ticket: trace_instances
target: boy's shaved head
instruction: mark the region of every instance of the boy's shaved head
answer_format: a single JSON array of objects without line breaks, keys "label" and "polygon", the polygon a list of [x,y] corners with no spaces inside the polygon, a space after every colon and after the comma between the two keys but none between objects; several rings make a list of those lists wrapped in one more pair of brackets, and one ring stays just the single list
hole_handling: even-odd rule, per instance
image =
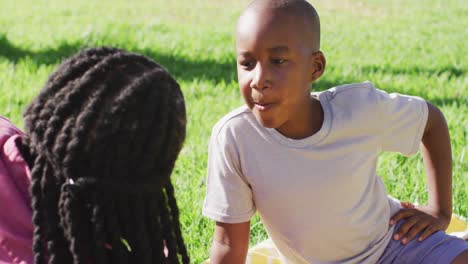
[{"label": "boy's shaved head", "polygon": [[308,41],[311,48],[315,51],[320,50],[320,22],[318,14],[314,7],[306,1],[302,0],[253,0],[242,13],[239,20],[239,26],[242,22],[244,16],[253,14],[260,15],[264,15],[267,13],[276,19],[280,19],[284,16],[292,17],[297,21],[296,28],[292,29],[300,33],[304,39]]}]

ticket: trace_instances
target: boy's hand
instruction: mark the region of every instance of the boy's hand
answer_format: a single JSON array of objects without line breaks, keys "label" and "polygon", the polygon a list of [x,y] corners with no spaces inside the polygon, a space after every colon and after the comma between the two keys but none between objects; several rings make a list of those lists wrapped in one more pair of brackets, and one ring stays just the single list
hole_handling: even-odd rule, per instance
[{"label": "boy's hand", "polygon": [[395,224],[399,221],[404,219],[405,221],[399,228],[399,229],[394,236],[393,239],[402,241],[400,243],[406,244],[414,238],[417,234],[421,233],[418,241],[422,241],[434,233],[440,230],[444,230],[448,227],[450,220],[450,216],[447,216],[430,207],[426,206],[417,207],[409,203],[404,202],[402,205],[404,207],[391,218],[390,222],[391,226]]}]

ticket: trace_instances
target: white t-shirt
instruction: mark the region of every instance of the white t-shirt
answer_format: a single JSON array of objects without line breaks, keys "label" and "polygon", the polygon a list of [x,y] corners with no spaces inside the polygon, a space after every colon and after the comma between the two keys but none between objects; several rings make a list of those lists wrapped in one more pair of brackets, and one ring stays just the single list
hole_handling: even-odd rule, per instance
[{"label": "white t-shirt", "polygon": [[408,156],[417,153],[426,123],[428,112],[426,102],[421,98],[397,94],[390,94],[374,88],[370,82],[335,87],[315,95],[319,97],[324,113],[324,121],[320,130],[310,137],[299,140],[288,139],[275,130],[263,127],[245,105],[228,114],[214,126],[210,140],[206,197],[202,214],[216,221],[228,223],[239,223],[249,221],[256,211],[279,252],[287,263],[375,263],[383,252],[391,237],[393,229],[389,227],[389,218],[399,210],[399,204],[388,198],[383,182],[376,173],[376,166],[379,153],[383,151],[396,151]]}]

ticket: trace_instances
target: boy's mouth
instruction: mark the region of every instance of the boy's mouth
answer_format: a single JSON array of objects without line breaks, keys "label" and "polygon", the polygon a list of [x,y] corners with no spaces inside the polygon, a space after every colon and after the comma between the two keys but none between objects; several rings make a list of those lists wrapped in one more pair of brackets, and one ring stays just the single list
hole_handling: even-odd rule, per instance
[{"label": "boy's mouth", "polygon": [[262,112],[265,111],[269,110],[272,106],[272,104],[260,103],[254,103],[254,107],[258,110]]}]

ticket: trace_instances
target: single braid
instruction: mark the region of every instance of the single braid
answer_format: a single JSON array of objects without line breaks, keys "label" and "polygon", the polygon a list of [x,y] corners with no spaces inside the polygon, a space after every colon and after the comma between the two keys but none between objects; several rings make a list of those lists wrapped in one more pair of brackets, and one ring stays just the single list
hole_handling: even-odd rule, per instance
[{"label": "single braid", "polygon": [[167,259],[172,263],[179,263],[177,252],[177,245],[174,232],[173,232],[171,215],[169,207],[167,203],[167,197],[165,191],[161,198],[160,211],[162,223],[163,231],[163,235],[164,241],[168,250],[168,254]]},{"label": "single braid", "polygon": [[133,221],[137,223],[134,229],[135,239],[134,243],[135,249],[133,253],[135,257],[135,261],[142,264],[147,263],[149,264],[151,255],[150,248],[149,239],[147,238],[148,234],[148,230],[145,228],[148,226],[147,219],[145,213],[146,210],[145,203],[141,203],[147,198],[151,198],[145,194],[141,193],[139,194],[135,194],[135,199],[131,199],[131,209],[133,217]]},{"label": "single braid", "polygon": [[133,250],[135,250],[134,246],[134,234],[132,231],[132,227],[130,222],[131,216],[129,210],[129,204],[127,195],[124,195],[118,199],[118,208],[119,222],[121,233],[119,244],[125,243],[121,240],[125,240],[128,243],[130,248],[123,247],[125,255],[128,255],[129,261],[133,258]]},{"label": "single braid", "polygon": [[65,183],[62,187],[62,195],[60,201],[61,227],[63,227],[65,236],[70,243],[69,248],[72,254],[73,259],[73,263],[85,263],[89,257],[89,252],[86,251],[86,239],[83,239],[83,236],[86,236],[86,230],[80,230],[80,228],[83,224],[86,212],[81,209],[83,200],[80,199],[80,194],[76,187]]},{"label": "single braid", "polygon": [[171,225],[174,230],[175,239],[177,240],[177,246],[182,258],[182,263],[189,263],[190,259],[189,259],[185,245],[182,238],[182,234],[180,229],[179,218],[179,213],[177,204],[175,199],[173,186],[169,181],[165,188],[167,196],[168,202],[169,207],[172,214],[172,225]]},{"label": "single braid", "polygon": [[159,200],[153,199],[147,200],[150,214],[149,220],[150,222],[150,244],[152,248],[152,263],[163,263],[165,258],[163,248],[164,250],[164,246],[162,230],[160,227],[162,226],[161,218],[159,208]]},{"label": "single braid", "polygon": [[58,200],[59,192],[56,187],[58,185],[52,175],[52,168],[46,164],[44,170],[43,169],[42,186],[43,190],[48,190],[43,192],[44,202],[48,206],[44,206],[45,220],[47,224],[47,227],[45,231],[45,238],[49,255],[49,263],[53,264],[58,263],[63,263],[69,258],[69,253],[66,249],[68,244],[66,240],[64,239],[62,230],[60,227],[60,219],[58,213]]},{"label": "single braid", "polygon": [[107,243],[110,248],[111,256],[109,263],[114,263],[118,264],[129,263],[128,257],[128,252],[123,243],[121,236],[122,232],[116,216],[117,212],[115,200],[110,199],[104,209],[106,215],[105,220],[106,225],[108,233],[107,234],[108,239]]},{"label": "single braid", "polygon": [[106,216],[104,212],[103,206],[106,202],[105,197],[96,193],[92,199],[96,202],[96,206],[93,209],[91,222],[94,224],[94,235],[93,240],[96,241],[94,248],[94,259],[96,263],[108,263],[107,258],[106,250],[106,246],[107,240],[105,230],[105,220]]},{"label": "single braid", "polygon": [[35,160],[33,168],[31,172],[31,178],[32,176],[30,191],[31,192],[32,204],[33,213],[32,220],[34,226],[33,235],[34,233],[33,244],[34,258],[34,262],[38,264],[44,264],[44,254],[45,250],[43,242],[44,238],[44,229],[43,204],[42,199],[43,199],[41,187],[41,181],[43,166],[43,158],[39,155]]}]

